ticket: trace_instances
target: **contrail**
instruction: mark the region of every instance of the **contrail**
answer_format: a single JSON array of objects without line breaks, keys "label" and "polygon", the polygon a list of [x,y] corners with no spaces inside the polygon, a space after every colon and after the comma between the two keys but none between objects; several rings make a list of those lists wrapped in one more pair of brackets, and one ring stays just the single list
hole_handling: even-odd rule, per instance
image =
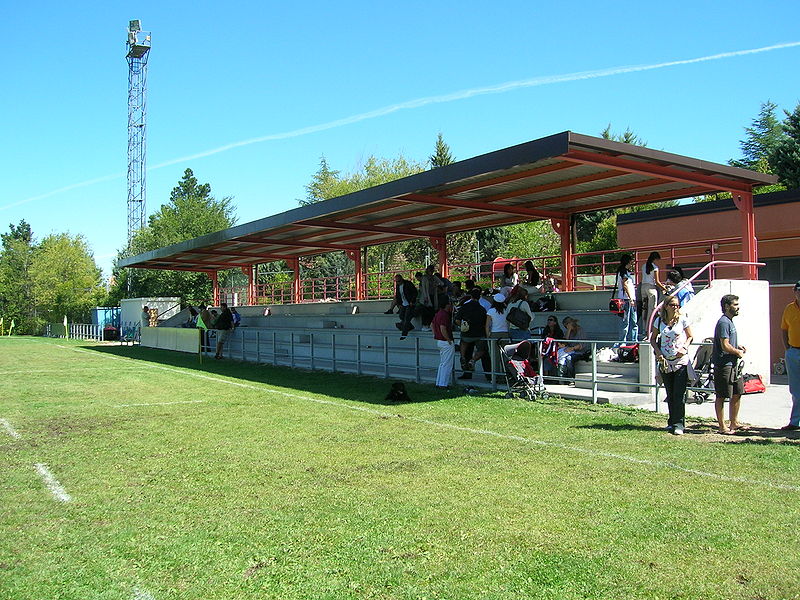
[{"label": "contrail", "polygon": [[[146,169],[149,171],[221,153],[236,148],[264,142],[298,137],[388,115],[399,111],[418,108],[433,104],[446,103],[482,95],[500,94],[521,89],[574,81],[578,81],[718,60],[796,47],[800,46],[800,41],[772,45],[759,48],[720,53],[701,57],[643,65],[624,66],[558,75],[545,76],[459,91],[447,94],[420,98],[392,105],[325,123],[230,143],[216,148],[159,163]],[[1,207],[2,210],[77,188],[84,187],[107,180],[123,177],[123,174],[115,174],[72,185]]]}]

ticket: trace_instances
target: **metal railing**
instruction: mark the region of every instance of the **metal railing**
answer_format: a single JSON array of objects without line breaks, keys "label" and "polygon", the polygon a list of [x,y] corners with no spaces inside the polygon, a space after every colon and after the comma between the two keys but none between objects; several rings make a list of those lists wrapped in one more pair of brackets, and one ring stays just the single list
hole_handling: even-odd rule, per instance
[{"label": "metal railing", "polygon": [[66,330],[62,323],[49,323],[45,325],[44,337],[78,339],[96,341],[103,341],[103,326],[94,324],[68,323]]}]

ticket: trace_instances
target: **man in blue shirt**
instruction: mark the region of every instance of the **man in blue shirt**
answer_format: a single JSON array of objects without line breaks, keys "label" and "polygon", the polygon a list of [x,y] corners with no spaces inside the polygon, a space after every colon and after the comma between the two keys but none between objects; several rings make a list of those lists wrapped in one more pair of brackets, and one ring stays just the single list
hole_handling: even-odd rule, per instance
[{"label": "man in blue shirt", "polygon": [[[715,409],[719,427],[719,434],[732,434],[739,428],[738,417],[741,395],[743,391],[743,381],[741,369],[737,368],[745,353],[745,347],[738,345],[737,331],[732,319],[739,314],[739,296],[729,294],[721,297],[721,306],[723,314],[718,321],[715,328],[712,359],[714,370],[714,385],[716,394]],[[725,426],[724,413],[724,403],[726,398],[730,398],[729,413],[729,425]]]}]

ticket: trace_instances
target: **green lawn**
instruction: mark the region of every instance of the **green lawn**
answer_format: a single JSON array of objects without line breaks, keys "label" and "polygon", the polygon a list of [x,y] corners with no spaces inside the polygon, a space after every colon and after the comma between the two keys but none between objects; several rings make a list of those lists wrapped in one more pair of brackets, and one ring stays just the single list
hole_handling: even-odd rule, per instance
[{"label": "green lawn", "polygon": [[[763,599],[800,598],[800,446],[797,439],[723,438],[710,423],[692,423],[682,439],[663,432],[664,417],[629,409],[555,399],[531,403],[498,395],[478,397],[438,393],[430,386],[408,385],[414,403],[388,406],[384,401],[388,381],[223,361],[198,363],[197,357],[144,349],[42,339],[0,338],[0,599],[338,599],[619,598]],[[72,500],[58,501],[34,465],[45,465]]]}]

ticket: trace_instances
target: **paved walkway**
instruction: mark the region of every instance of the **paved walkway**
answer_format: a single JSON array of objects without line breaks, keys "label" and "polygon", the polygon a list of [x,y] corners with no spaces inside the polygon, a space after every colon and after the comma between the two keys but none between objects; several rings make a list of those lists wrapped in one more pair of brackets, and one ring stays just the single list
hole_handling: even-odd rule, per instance
[{"label": "paved walkway", "polygon": [[[771,428],[780,428],[788,423],[792,403],[789,391],[787,376],[780,376],[772,375],[772,382],[764,393],[742,395],[739,417],[740,422],[760,427]],[[703,417],[716,419],[713,396],[702,404],[686,404],[687,417]],[[666,404],[662,401],[659,406],[659,412],[667,413]],[[649,404],[640,407],[655,410],[655,404]],[[725,412],[727,420],[728,407],[726,402]]]}]

